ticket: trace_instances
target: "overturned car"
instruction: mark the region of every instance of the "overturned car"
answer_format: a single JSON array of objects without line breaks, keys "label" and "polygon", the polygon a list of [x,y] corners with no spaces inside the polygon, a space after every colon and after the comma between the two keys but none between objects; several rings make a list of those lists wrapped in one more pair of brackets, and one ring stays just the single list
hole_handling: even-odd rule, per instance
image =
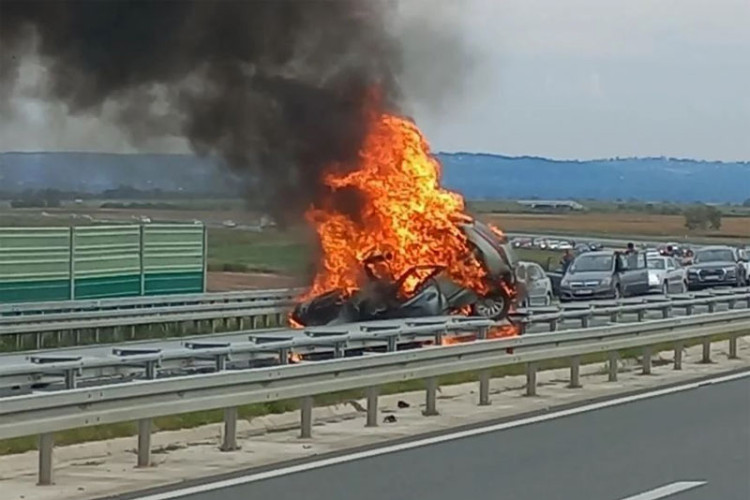
[{"label": "overturned car", "polygon": [[[386,277],[379,271],[388,266],[388,255],[374,255],[362,262],[367,281],[360,289],[348,295],[344,290],[332,290],[314,297],[298,304],[290,316],[292,323],[301,326],[320,326],[374,320],[447,315],[458,313],[465,313],[499,320],[507,316],[515,294],[516,280],[514,271],[516,263],[511,247],[506,238],[479,221],[472,220],[458,222],[457,226],[463,231],[471,252],[484,270],[483,286],[484,292],[480,293],[453,280],[448,274],[445,267],[437,265],[415,265],[398,277]],[[410,294],[404,291],[404,284],[415,277],[419,277],[419,283]]]}]

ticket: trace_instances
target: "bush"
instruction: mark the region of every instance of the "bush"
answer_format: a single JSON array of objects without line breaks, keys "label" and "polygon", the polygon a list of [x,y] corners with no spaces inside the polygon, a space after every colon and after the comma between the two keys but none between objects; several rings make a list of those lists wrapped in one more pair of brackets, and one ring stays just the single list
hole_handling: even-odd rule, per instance
[{"label": "bush", "polygon": [[717,230],[721,228],[722,218],[722,212],[715,207],[706,205],[699,205],[687,209],[684,211],[685,223],[685,227],[690,230],[694,230],[699,229],[704,230],[709,228]]}]

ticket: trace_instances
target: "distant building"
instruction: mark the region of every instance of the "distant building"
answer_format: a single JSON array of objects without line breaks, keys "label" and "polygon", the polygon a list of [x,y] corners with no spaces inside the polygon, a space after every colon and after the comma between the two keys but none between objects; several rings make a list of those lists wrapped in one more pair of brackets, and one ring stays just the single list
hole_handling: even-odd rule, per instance
[{"label": "distant building", "polygon": [[569,200],[518,200],[517,203],[525,207],[537,210],[550,211],[580,211],[585,210],[585,207],[581,204],[575,201]]}]

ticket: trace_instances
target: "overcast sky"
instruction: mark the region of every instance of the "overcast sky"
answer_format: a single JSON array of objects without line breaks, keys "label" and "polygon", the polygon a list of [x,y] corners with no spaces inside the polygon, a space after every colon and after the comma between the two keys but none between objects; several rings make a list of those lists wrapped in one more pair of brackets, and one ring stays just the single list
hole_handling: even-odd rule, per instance
[{"label": "overcast sky", "polygon": [[[404,77],[410,109],[435,150],[484,152],[582,159],[621,156],[669,156],[725,160],[750,160],[750,0],[461,0],[406,0],[401,13],[412,22],[419,17],[464,41],[454,47],[416,47],[408,52],[411,72]],[[133,151],[125,139],[113,128],[94,118],[72,119],[50,112],[55,106],[27,99],[17,102],[23,112],[0,123],[0,150],[78,150]],[[420,80],[445,78],[446,92],[419,97]],[[179,140],[153,146],[153,150],[178,151],[183,147]]]}]

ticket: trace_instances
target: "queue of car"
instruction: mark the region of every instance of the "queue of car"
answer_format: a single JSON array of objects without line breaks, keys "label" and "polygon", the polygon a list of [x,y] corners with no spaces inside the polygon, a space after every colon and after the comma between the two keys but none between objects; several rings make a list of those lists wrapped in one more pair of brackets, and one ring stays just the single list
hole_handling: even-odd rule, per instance
[{"label": "queue of car", "polygon": [[715,286],[750,286],[750,261],[747,250],[726,246],[703,247],[694,251],[687,249],[676,250],[670,245],[663,248],[635,250],[633,245],[627,251],[576,249],[574,258],[566,267],[546,272],[553,294],[563,302],[581,300],[610,299],[654,293],[669,294],[702,289]]}]

